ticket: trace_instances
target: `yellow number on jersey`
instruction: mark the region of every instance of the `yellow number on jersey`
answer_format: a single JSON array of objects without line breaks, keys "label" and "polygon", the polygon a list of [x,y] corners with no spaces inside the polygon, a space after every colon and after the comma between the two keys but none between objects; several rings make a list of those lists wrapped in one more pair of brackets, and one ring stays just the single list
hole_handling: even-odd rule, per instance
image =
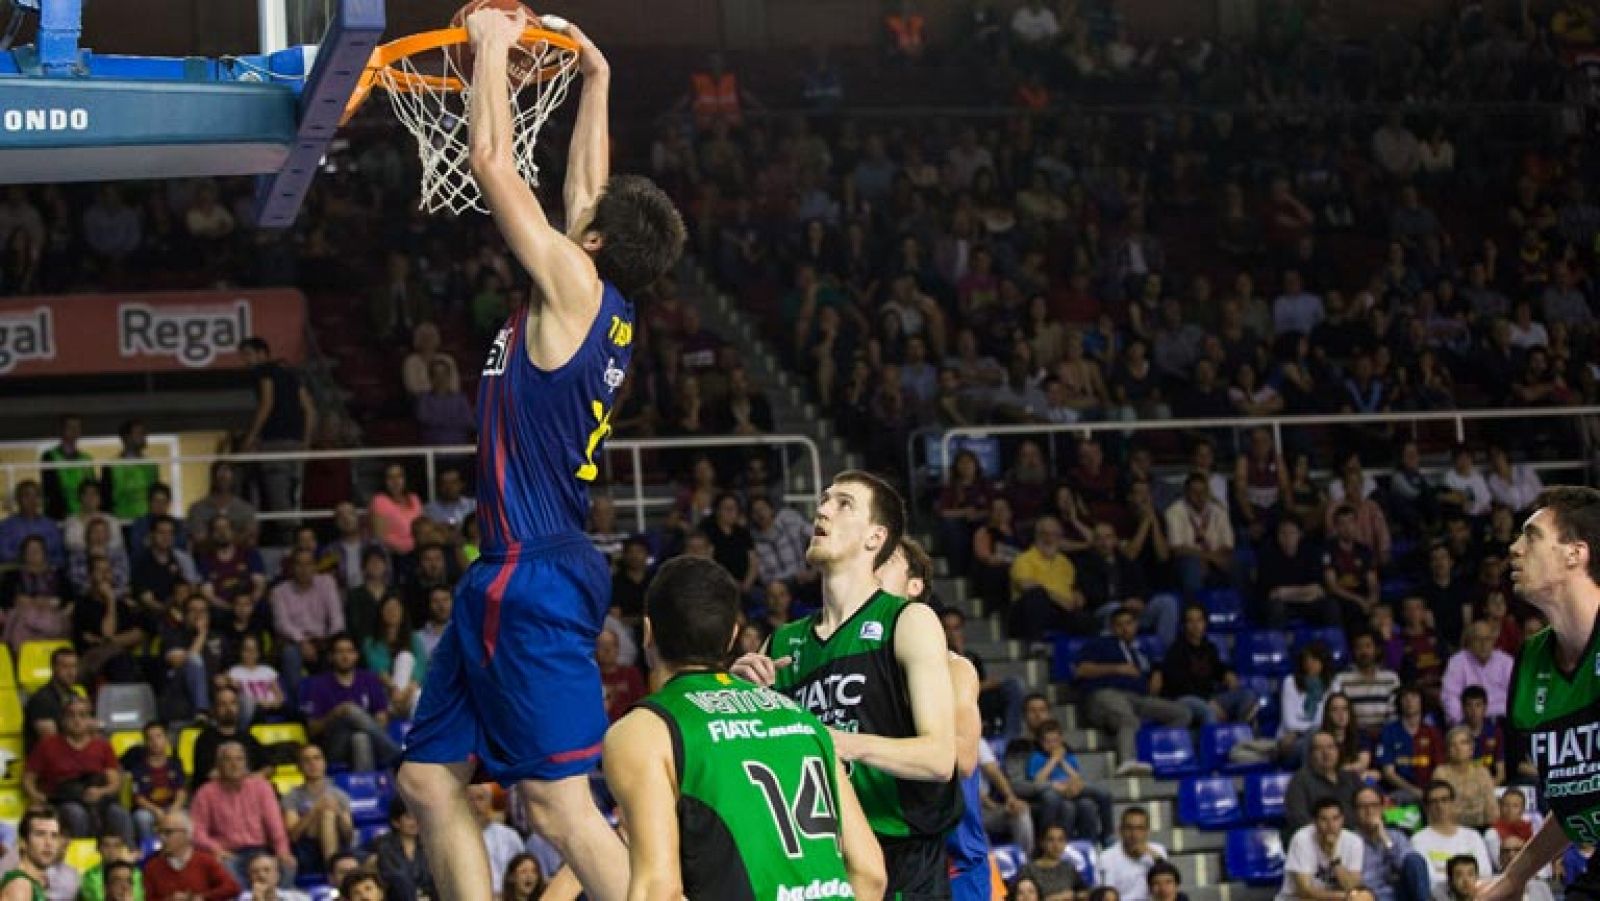
[{"label": "yellow number on jersey", "polygon": [[575,477],[581,481],[592,482],[597,478],[598,468],[594,461],[594,455],[599,445],[613,431],[609,421],[612,411],[607,409],[599,400],[591,401],[592,414],[598,423],[588,436],[585,452],[585,463],[576,470]]},{"label": "yellow number on jersey", "polygon": [[632,324],[623,320],[618,316],[613,316],[607,335],[614,345],[620,348],[624,348],[631,344],[633,337],[633,328]]}]

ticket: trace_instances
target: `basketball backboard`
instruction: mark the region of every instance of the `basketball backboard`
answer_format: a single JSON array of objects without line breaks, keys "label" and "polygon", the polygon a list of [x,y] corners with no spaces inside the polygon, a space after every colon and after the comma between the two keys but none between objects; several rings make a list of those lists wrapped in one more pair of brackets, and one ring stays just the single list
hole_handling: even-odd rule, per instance
[{"label": "basketball backboard", "polygon": [[[0,184],[247,175],[260,175],[256,209],[261,227],[280,228],[291,224],[345,111],[346,103],[384,30],[383,0],[260,0],[263,52],[215,59],[108,55],[80,48],[82,0],[15,0],[15,11],[36,18],[34,42],[0,50]],[[320,42],[311,45],[303,33],[319,28]]]}]

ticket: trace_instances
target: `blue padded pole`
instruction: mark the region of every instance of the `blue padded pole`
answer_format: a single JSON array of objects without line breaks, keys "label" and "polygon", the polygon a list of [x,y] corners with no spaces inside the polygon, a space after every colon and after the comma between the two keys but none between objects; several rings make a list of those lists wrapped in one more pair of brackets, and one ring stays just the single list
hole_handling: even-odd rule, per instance
[{"label": "blue padded pole", "polygon": [[344,108],[384,31],[384,3],[380,0],[340,0],[321,45],[317,45],[317,58],[299,98],[299,129],[282,170],[256,180],[256,217],[262,229],[285,229],[292,224],[305,196],[344,114]]},{"label": "blue padded pole", "polygon": [[298,134],[282,171],[258,179],[257,200],[258,225],[263,228],[284,228],[291,225],[321,161],[336,132],[347,103],[385,28],[384,0],[340,0],[300,97]]},{"label": "blue padded pole", "polygon": [[78,73],[80,64],[79,51],[79,40],[81,33],[81,0],[43,0],[40,9],[40,26],[37,40],[40,63],[44,74],[48,77],[65,77]]}]

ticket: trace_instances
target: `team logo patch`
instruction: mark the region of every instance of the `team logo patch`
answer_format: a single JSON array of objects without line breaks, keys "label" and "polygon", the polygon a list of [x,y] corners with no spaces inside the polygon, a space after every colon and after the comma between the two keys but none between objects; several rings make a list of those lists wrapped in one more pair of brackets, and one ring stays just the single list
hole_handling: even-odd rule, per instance
[{"label": "team logo patch", "polygon": [[1536,692],[1534,701],[1535,713],[1541,714],[1545,711],[1547,700],[1548,689],[1543,686],[1539,686]]},{"label": "team logo patch", "polygon": [[615,357],[608,359],[607,367],[603,375],[604,382],[610,392],[614,393],[622,384],[625,378],[625,372],[615,366]]},{"label": "team logo patch", "polygon": [[505,370],[508,356],[507,351],[511,329],[507,327],[499,330],[490,351],[482,372],[486,376],[497,376],[503,374]]},{"label": "team logo patch", "polygon": [[863,624],[859,634],[860,640],[869,641],[881,641],[883,638],[883,626],[881,622],[874,621],[870,621]]}]

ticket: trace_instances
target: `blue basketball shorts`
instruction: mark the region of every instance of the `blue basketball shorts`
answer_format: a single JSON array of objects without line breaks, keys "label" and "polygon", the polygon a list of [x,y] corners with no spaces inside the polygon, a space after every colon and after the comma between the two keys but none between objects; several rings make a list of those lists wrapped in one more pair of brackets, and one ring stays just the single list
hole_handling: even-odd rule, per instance
[{"label": "blue basketball shorts", "polygon": [[610,576],[604,556],[580,533],[514,545],[482,556],[465,574],[456,590],[451,620],[431,658],[413,726],[407,737],[404,756],[407,761],[444,764],[462,762],[474,754],[491,777],[508,787],[523,779],[554,780],[588,772],[597,764],[608,724],[594,648],[609,606]]}]

